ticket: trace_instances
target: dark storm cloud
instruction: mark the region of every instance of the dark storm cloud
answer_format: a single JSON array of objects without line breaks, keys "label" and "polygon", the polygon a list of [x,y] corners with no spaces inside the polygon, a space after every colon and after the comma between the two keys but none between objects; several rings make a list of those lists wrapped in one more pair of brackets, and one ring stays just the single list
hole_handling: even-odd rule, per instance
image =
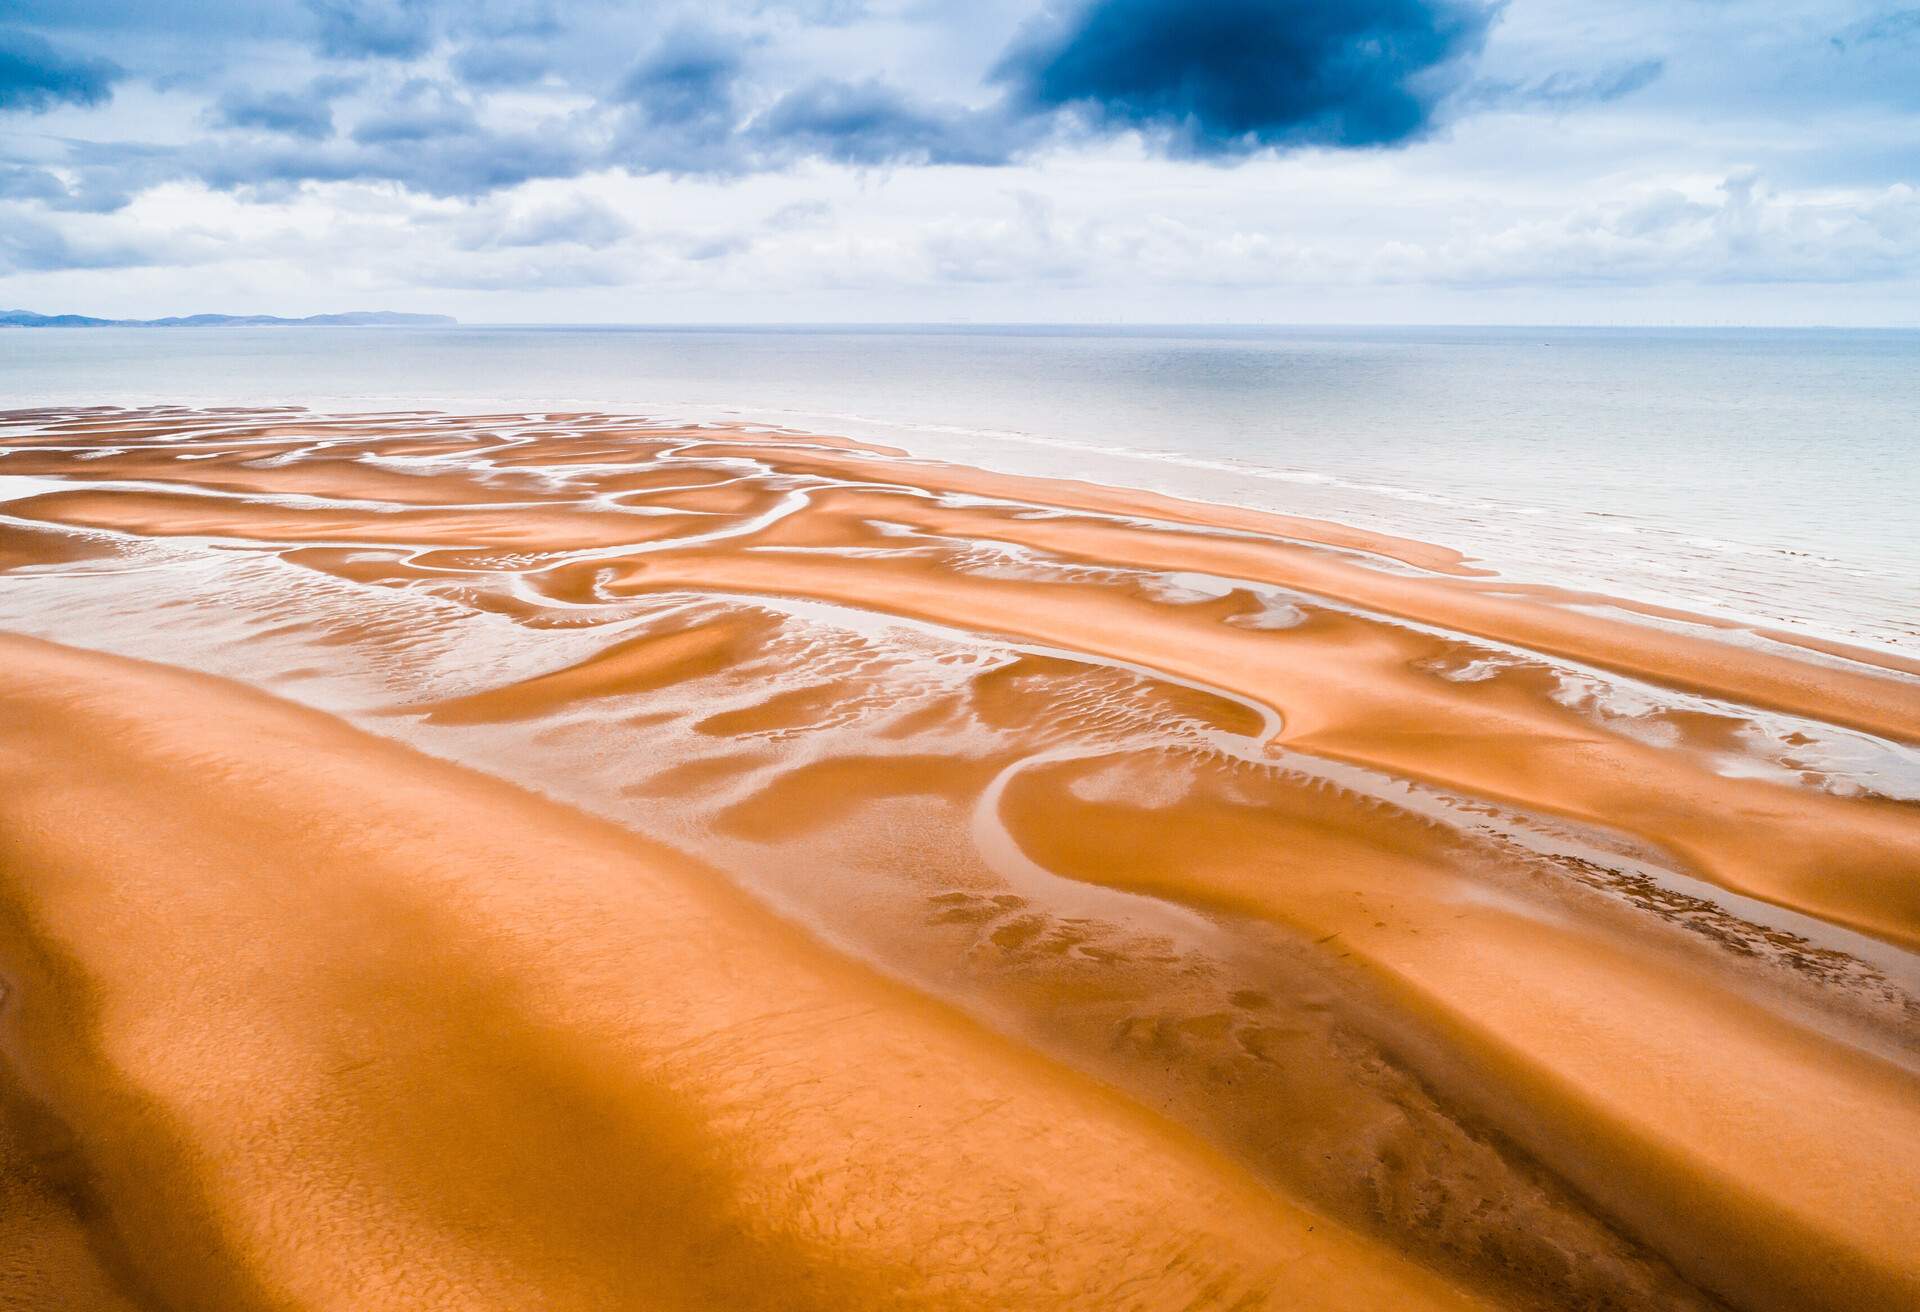
[{"label": "dark storm cloud", "polygon": [[1110,130],[1139,129],[1175,154],[1229,156],[1275,146],[1370,147],[1396,144],[1418,137],[1429,127],[1436,105],[1451,86],[1450,65],[1479,49],[1495,10],[1467,0],[1094,0],[1069,9],[1017,41],[995,72],[1018,104],[1036,112],[1068,108],[1083,113],[1094,126]]},{"label": "dark storm cloud", "polygon": [[66,52],[38,34],[13,28],[0,28],[0,110],[44,111],[60,104],[95,105],[109,99],[113,82],[123,75],[121,68],[109,61]]},{"label": "dark storm cloud", "polygon": [[[1436,103],[1455,85],[1450,66],[1478,48],[1494,11],[1473,0],[1160,0],[1095,0],[1055,14],[1053,22],[1030,31],[1003,56],[993,78],[1005,92],[995,104],[978,109],[925,101],[879,79],[819,78],[790,89],[742,125],[741,89],[746,73],[739,40],[692,27],[671,34],[621,82],[612,98],[632,108],[636,128],[626,133],[618,156],[632,167],[716,173],[778,168],[807,157],[854,165],[1003,165],[1048,139],[1063,111],[1078,111],[1082,126],[1101,133],[1143,129],[1153,144],[1175,154],[1234,156],[1271,146],[1372,146],[1402,142],[1426,130]],[[1571,94],[1573,87],[1540,88],[1540,96]]]}]

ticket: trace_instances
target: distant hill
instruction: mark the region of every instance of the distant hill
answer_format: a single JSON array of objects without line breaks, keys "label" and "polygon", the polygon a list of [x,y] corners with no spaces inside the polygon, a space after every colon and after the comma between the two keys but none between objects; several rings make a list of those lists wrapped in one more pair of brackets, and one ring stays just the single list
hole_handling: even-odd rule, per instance
[{"label": "distant hill", "polygon": [[457,320],[449,316],[378,311],[365,311],[292,318],[264,315],[199,314],[152,319],[109,319],[70,314],[48,315],[17,309],[0,311],[0,326],[43,328],[135,327],[150,328],[258,326],[445,326],[457,324]]}]

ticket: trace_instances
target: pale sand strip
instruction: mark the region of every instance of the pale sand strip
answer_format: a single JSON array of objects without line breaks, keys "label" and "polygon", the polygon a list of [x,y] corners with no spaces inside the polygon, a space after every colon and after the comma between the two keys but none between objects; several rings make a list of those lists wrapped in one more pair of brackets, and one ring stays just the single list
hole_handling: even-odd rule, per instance
[{"label": "pale sand strip", "polygon": [[[1579,596],[1552,587],[1445,577],[1476,574],[1457,552],[1362,529],[1079,482],[1012,475],[931,461],[882,459],[765,445],[757,452],[777,469],[1078,510],[1104,515],[1261,535],[1268,541],[1163,534],[1110,524],[1092,547],[1086,526],[997,517],[1008,539],[1110,562],[1154,568],[1199,569],[1300,588],[1361,606],[1688,688],[1920,742],[1920,688],[1910,681],[1815,666],[1782,654],[1737,647],[1701,634],[1670,632],[1627,621],[1571,611],[1550,603],[1568,600],[1608,603],[1620,609],[1712,627],[1730,627],[1724,622],[1622,599]],[[1334,546],[1401,561],[1434,572],[1432,577],[1393,575],[1301,548],[1297,543]],[[1920,664],[1827,641],[1786,638],[1795,644],[1906,674],[1920,673]],[[734,455],[753,447],[725,447]]]},{"label": "pale sand strip", "polygon": [[1106,1092],[817,947],[746,902],[699,864],[573,812],[222,680],[1,636],[0,749],[9,1054],[25,1084],[73,1133],[99,1207],[151,1287],[177,1306],[338,1308],[1465,1307],[1469,1301],[1390,1254],[1278,1199],[1181,1133]]},{"label": "pale sand strip", "polygon": [[1056,584],[966,575],[935,561],[686,551],[651,556],[628,566],[603,591],[616,594],[675,588],[796,595],[1005,634],[1129,661],[1237,692],[1273,706],[1286,718],[1281,740],[1302,749],[1626,830],[1682,855],[1723,886],[1816,915],[1910,947],[1920,944],[1920,815],[1909,806],[1841,798],[1755,779],[1722,777],[1680,754],[1603,731],[1522,682],[1452,684],[1408,668],[1432,647],[1389,627],[1332,619],[1274,636],[1223,625],[1218,607],[1169,607],[1114,589],[1076,587],[1069,599]]}]

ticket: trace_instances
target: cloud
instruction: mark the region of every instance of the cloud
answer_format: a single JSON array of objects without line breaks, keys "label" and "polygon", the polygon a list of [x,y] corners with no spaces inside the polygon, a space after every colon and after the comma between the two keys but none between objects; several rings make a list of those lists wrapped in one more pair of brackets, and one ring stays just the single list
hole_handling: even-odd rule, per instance
[{"label": "cloud", "polygon": [[590,163],[564,133],[496,132],[473,123],[445,125],[445,131],[428,131],[424,120],[392,117],[376,122],[366,140],[297,147],[267,146],[195,150],[183,161],[186,171],[216,190],[258,190],[272,197],[305,183],[386,182],[435,198],[470,198],[539,179],[570,178],[582,172]]},{"label": "cloud", "polygon": [[1831,38],[1830,42],[1836,49],[1843,50],[1853,47],[1881,44],[1920,44],[1920,9],[1903,9],[1870,16],[1851,25]]},{"label": "cloud", "polygon": [[0,165],[0,200],[35,200],[50,203],[57,203],[68,198],[68,189],[59,177],[46,169],[16,165]]},{"label": "cloud", "polygon": [[1669,283],[1775,285],[1839,285],[1906,278],[1920,274],[1920,192],[1906,183],[1846,197],[1776,192],[1752,170],[1727,175],[1711,192],[1689,194],[1673,188],[1659,189],[1625,201],[1582,207],[1484,232],[1454,234],[1431,242],[1397,243],[1369,265],[1369,276],[1378,281],[1471,287],[1646,285]]},{"label": "cloud", "polygon": [[9,0],[6,7],[16,23],[39,30],[126,36],[134,33],[147,40],[161,33],[187,33],[200,42],[243,35],[297,38],[307,33],[312,19],[300,0],[251,0],[246,4],[219,4],[201,0],[65,0]]},{"label": "cloud", "polygon": [[1542,107],[1559,110],[1582,104],[1601,104],[1619,100],[1654,83],[1665,70],[1665,60],[1649,58],[1589,73],[1559,71],[1526,82],[1482,80],[1462,90],[1455,103],[1460,108],[1519,108]]},{"label": "cloud", "polygon": [[[1268,143],[1383,135],[1355,105],[1387,84],[1398,93],[1477,34],[1466,0],[1367,0],[1308,23],[1307,0],[1197,0],[1185,22],[1171,0],[1103,0],[1074,9],[1003,56],[998,82],[979,83],[972,104],[928,98],[874,76],[823,75],[776,44],[805,24],[836,23],[835,40],[876,23],[862,3],[729,0],[633,16],[591,7],[562,9],[540,0],[488,0],[455,6],[443,0],[277,0],[258,39],[235,27],[215,43],[308,41],[326,58],[352,61],[365,113],[334,134],[343,79],[314,78],[304,90],[229,86],[210,97],[202,121],[254,139],[212,138],[139,150],[130,141],[91,143],[136,151],[118,163],[101,158],[64,175],[65,201],[36,181],[48,205],[112,207],[159,181],[194,177],[217,189],[279,196],[306,183],[383,182],[437,198],[473,198],[533,180],[604,170],[736,178],[816,159],[855,167],[1014,164],[1054,138],[1064,105],[1108,131],[1145,127],[1181,153],[1227,155]],[[1230,82],[1271,73],[1284,38],[1326,64],[1387,65],[1386,73],[1344,73],[1340,114],[1279,124],[1273,91],[1248,128],[1223,114],[1245,97]],[[1166,32],[1186,34],[1169,52],[1185,101],[1153,82],[1140,44],[1165,55]],[[556,112],[528,124],[527,99],[514,104],[515,121],[498,113],[502,88],[549,99]],[[1242,45],[1247,31],[1267,41],[1248,67],[1218,63],[1221,44]],[[615,52],[638,35],[644,54],[620,73]],[[87,9],[80,26],[105,32],[110,14]],[[602,93],[583,106],[580,91]]]},{"label": "cloud", "polygon": [[73,184],[51,170],[39,166],[0,163],[0,200],[36,201],[49,210],[79,213],[107,213],[124,208],[132,199],[131,191],[118,180],[111,171],[79,170]]},{"label": "cloud", "polygon": [[665,36],[651,53],[634,66],[614,92],[613,101],[636,106],[651,122],[665,124],[732,122],[735,84],[743,67],[736,41],[696,26],[682,26]]},{"label": "cloud", "polygon": [[[206,261],[267,297],[280,277],[324,288],[348,271],[406,284],[472,288],[676,287],[753,314],[800,288],[832,288],[860,313],[945,314],[949,294],[1024,314],[1039,306],[1132,314],[1151,289],[1221,289],[1166,302],[1165,315],[1244,305],[1247,287],[1365,287],[1388,312],[1411,286],[1460,293],[1775,284],[1819,307],[1829,285],[1920,280],[1920,158],[1912,131],[1920,0],[1718,0],[1709,6],[1630,0],[937,0],[254,0],[0,0],[0,125],[0,199],[7,270],[190,264],[169,286],[194,294]],[[162,275],[75,274],[74,286],[162,284]],[[544,314],[622,303],[553,295]],[[1251,163],[1233,178],[1194,164]]]},{"label": "cloud", "polygon": [[619,244],[633,235],[633,225],[606,206],[583,199],[569,204],[546,207],[513,217],[498,225],[482,239],[469,243],[469,248],[497,247],[506,248],[570,245],[599,250]]},{"label": "cloud", "polygon": [[423,265],[394,271],[396,275],[429,287],[481,291],[525,291],[535,289],[571,289],[618,286],[630,282],[633,270],[622,262],[597,255],[515,254],[475,261],[472,257],[432,260]]},{"label": "cloud", "polygon": [[362,119],[345,139],[326,134],[325,100],[345,87],[337,80],[319,79],[299,95],[238,95],[215,104],[210,115],[216,123],[255,130],[243,136],[210,137],[179,144],[53,139],[47,160],[0,157],[0,166],[58,166],[62,192],[55,195],[39,177],[18,179],[14,185],[41,194],[52,208],[103,211],[124,207],[133,196],[168,182],[197,181],[216,191],[245,193],[253,199],[283,199],[306,184],[385,183],[426,197],[472,199],[539,179],[572,178],[603,164],[603,149],[571,118],[520,120],[508,129],[482,122],[471,106],[439,84],[415,83],[407,93],[387,98],[387,110]]},{"label": "cloud", "polygon": [[750,250],[753,245],[752,238],[739,234],[721,234],[700,237],[688,242],[680,252],[682,258],[694,262],[707,262],[727,259]]},{"label": "cloud", "polygon": [[0,214],[0,275],[83,269],[111,269],[186,262],[191,253],[179,246],[138,239],[86,239],[70,233],[63,227],[47,223],[17,211]]},{"label": "cloud", "polygon": [[508,39],[480,42],[462,50],[451,59],[451,69],[462,82],[470,86],[489,88],[525,85],[539,80],[552,68],[552,56],[544,46],[527,40]]},{"label": "cloud", "polygon": [[771,229],[784,231],[815,230],[828,226],[835,216],[834,206],[828,202],[819,200],[796,201],[783,206],[767,216],[765,226]]},{"label": "cloud", "polygon": [[[77,145],[79,171],[101,177],[129,179],[128,185],[149,186],[162,181],[194,178],[214,190],[249,193],[256,198],[283,199],[307,183],[385,183],[430,197],[470,199],[538,179],[575,177],[592,165],[592,157],[569,121],[527,123],[507,130],[483,124],[473,107],[442,84],[415,80],[383,102],[387,109],[359,121],[345,139],[297,133],[151,147]],[[323,79],[308,93],[318,97],[342,88],[342,83]]]},{"label": "cloud", "polygon": [[1071,283],[1083,279],[1101,251],[1102,235],[1095,224],[1072,225],[1061,222],[1046,199],[1022,191],[1012,196],[1017,213],[1011,219],[983,218],[952,220],[932,226],[921,238],[921,253],[936,281],[965,283]]},{"label": "cloud", "polygon": [[1368,147],[1401,144],[1427,132],[1437,103],[1452,85],[1455,64],[1479,49],[1495,11],[1469,0],[1090,0],[1023,34],[994,71],[1019,105],[1036,113],[1071,108],[1104,130],[1138,130],[1173,154],[1218,157],[1288,146]]},{"label": "cloud", "polygon": [[871,6],[864,0],[750,0],[749,11],[757,15],[768,15],[810,25],[833,27],[844,27],[866,16]]},{"label": "cloud", "polygon": [[[41,176],[32,180],[16,179],[16,186],[33,190],[48,208],[69,212],[106,213],[124,208],[141,191],[187,175],[176,148],[117,142],[104,143],[68,138],[41,138],[35,157],[0,160],[0,173],[15,165]],[[19,147],[28,144],[24,136],[11,143]]]},{"label": "cloud", "polygon": [[738,41],[698,26],[684,25],[669,32],[620,82],[609,99],[625,109],[625,118],[612,152],[615,161],[645,170],[715,174],[741,171],[744,166],[734,136],[739,123],[738,86],[743,67]]},{"label": "cloud", "polygon": [[1849,25],[1828,38],[1826,69],[1805,69],[1820,95],[1835,100],[1879,100],[1910,108],[1920,104],[1920,9],[1907,8],[1876,13]]},{"label": "cloud", "polygon": [[36,33],[0,27],[0,110],[44,111],[60,104],[97,105],[109,99],[113,82],[125,74],[110,61],[65,53]]},{"label": "cloud", "polygon": [[1020,134],[1014,125],[997,113],[920,103],[876,80],[856,83],[821,79],[788,93],[752,122],[748,134],[775,157],[812,156],[855,165],[904,164],[948,164],[997,165],[1007,163]]},{"label": "cloud", "polygon": [[327,56],[344,59],[413,59],[425,54],[434,44],[434,12],[427,0],[306,0],[306,6],[316,20],[318,49]]},{"label": "cloud", "polygon": [[310,88],[308,93],[231,91],[222,96],[213,106],[212,119],[217,126],[271,132],[309,140],[321,140],[333,135],[332,111],[327,97]]},{"label": "cloud", "polygon": [[401,145],[471,136],[481,131],[472,107],[443,95],[428,103],[421,100],[401,103],[389,111],[372,116],[359,123],[352,132],[353,141],[363,145]]}]

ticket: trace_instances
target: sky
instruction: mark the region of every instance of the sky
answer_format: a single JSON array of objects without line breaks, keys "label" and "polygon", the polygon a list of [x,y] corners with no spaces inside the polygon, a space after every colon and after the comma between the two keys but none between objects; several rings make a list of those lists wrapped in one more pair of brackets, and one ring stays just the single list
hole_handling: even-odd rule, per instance
[{"label": "sky", "polygon": [[1068,322],[1920,324],[1920,8],[1855,0],[718,0],[613,5],[594,0],[7,0],[0,8],[0,307],[127,317],[199,312],[307,314],[379,307],[495,322]]}]

